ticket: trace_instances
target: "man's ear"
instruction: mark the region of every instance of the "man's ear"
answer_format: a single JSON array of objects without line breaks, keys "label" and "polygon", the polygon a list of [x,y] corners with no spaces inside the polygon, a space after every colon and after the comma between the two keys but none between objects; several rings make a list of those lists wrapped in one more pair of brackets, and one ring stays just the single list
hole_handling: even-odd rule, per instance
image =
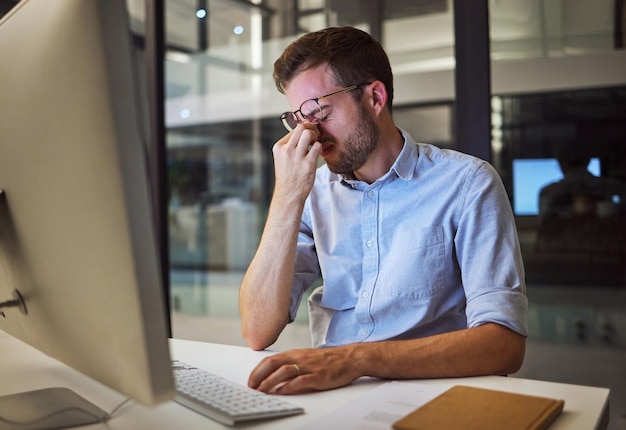
[{"label": "man's ear", "polygon": [[372,82],[368,89],[368,93],[370,96],[370,102],[371,106],[376,112],[378,115],[385,108],[387,103],[388,95],[385,85],[381,81],[376,81]]}]

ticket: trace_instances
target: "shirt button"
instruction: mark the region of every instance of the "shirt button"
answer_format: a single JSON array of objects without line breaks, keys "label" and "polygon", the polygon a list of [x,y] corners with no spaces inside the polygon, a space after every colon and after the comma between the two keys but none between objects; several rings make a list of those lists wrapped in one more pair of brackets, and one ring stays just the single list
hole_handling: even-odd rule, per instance
[{"label": "shirt button", "polygon": [[368,335],[368,331],[366,329],[362,329],[360,332],[361,336],[364,337]]},{"label": "shirt button", "polygon": [[367,194],[369,196],[367,197],[372,197],[374,196],[374,192],[373,190],[369,190]]},{"label": "shirt button", "polygon": [[369,297],[369,293],[366,291],[365,290],[362,294],[362,297],[365,298]]},{"label": "shirt button", "polygon": [[368,240],[366,243],[368,247],[372,247],[374,246],[374,242],[372,240]]}]

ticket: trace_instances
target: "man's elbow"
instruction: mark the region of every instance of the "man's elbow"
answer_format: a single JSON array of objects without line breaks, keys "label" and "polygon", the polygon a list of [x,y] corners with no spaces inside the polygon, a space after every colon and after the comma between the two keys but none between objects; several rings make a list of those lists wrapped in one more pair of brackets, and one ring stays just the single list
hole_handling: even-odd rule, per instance
[{"label": "man's elbow", "polygon": [[244,340],[248,346],[252,349],[256,351],[260,351],[265,349],[272,345],[276,341],[266,341],[258,337],[252,336],[247,336],[242,333]]},{"label": "man's elbow", "polygon": [[246,324],[244,320],[241,326],[241,335],[246,344],[252,349],[257,351],[266,349],[267,348],[276,342],[281,331],[281,329],[275,329],[267,327],[267,324],[262,325],[250,324]]},{"label": "man's elbow", "polygon": [[245,324],[241,324],[241,335],[245,343],[252,349],[257,351],[262,350],[266,348],[270,345],[263,339],[258,335],[258,330],[250,329]]},{"label": "man's elbow", "polygon": [[524,359],[525,353],[526,337],[512,331],[508,339],[505,343],[505,347],[501,354],[502,359],[501,362],[502,368],[496,373],[503,374],[512,374],[518,371],[522,366]]},{"label": "man's elbow", "polygon": [[259,342],[254,339],[248,340],[246,339],[245,341],[250,348],[255,351],[260,351],[264,350],[270,346],[271,344],[272,343],[268,344],[261,342]]}]

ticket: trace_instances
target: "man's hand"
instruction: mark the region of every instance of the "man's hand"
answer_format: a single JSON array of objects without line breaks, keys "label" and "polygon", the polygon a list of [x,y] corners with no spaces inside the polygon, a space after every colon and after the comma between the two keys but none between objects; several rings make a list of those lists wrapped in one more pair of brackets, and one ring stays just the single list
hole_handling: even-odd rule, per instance
[{"label": "man's hand", "polygon": [[285,394],[294,394],[332,389],[347,385],[360,376],[355,370],[355,366],[351,359],[352,355],[348,347],[337,347],[333,348],[306,349],[291,350],[264,358],[251,373],[248,383],[250,387],[266,393]]},{"label": "man's hand", "polygon": [[273,152],[276,180],[276,188],[275,192],[280,193],[288,191],[300,193],[300,197],[303,201],[308,195],[313,186],[318,159],[322,146],[317,140],[320,133],[314,124],[305,123],[299,125],[292,131],[276,142],[273,147]]}]

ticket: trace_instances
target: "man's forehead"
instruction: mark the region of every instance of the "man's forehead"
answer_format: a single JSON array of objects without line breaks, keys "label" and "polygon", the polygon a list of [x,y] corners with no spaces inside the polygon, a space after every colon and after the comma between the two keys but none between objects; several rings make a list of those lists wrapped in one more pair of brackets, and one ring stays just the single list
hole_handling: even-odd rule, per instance
[{"label": "man's forehead", "polygon": [[325,64],[302,71],[296,75],[285,89],[286,96],[290,105],[299,107],[301,103],[306,100],[318,97],[333,91],[336,85],[333,73]]}]

